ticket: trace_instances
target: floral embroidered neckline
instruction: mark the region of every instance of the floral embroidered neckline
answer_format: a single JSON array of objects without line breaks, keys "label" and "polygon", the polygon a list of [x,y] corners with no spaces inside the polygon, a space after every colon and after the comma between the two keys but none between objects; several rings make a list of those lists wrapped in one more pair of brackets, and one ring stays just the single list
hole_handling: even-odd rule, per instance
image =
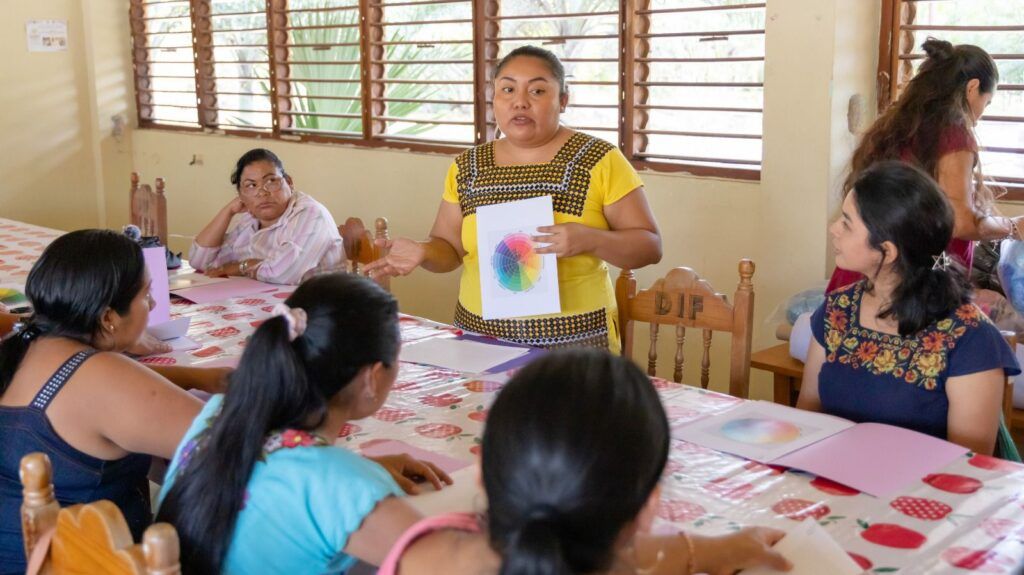
[{"label": "floral embroidered neckline", "polygon": [[284,429],[271,432],[267,437],[263,446],[263,455],[267,456],[281,449],[288,449],[300,447],[321,447],[330,446],[332,442],[321,436],[307,431],[295,429]]},{"label": "floral embroidered neckline", "polygon": [[968,328],[975,328],[986,319],[974,304],[968,303],[959,307],[948,317],[937,321],[915,334],[904,336],[890,334],[864,327],[859,320],[861,297],[863,293],[863,281],[854,286],[837,290],[827,296],[825,324],[826,363],[844,364],[854,369],[862,369],[873,375],[888,375],[930,391],[939,389],[948,365],[948,355]]}]

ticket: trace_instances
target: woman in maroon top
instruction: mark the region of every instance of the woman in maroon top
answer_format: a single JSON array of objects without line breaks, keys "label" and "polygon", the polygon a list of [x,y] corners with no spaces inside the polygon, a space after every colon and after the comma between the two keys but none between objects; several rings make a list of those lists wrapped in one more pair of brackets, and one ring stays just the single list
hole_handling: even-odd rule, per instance
[{"label": "woman in maroon top", "polygon": [[[998,82],[998,70],[992,58],[982,49],[972,45],[954,45],[930,37],[922,46],[927,55],[914,78],[907,84],[898,100],[879,118],[865,135],[854,154],[850,172],[844,185],[844,192],[849,192],[856,177],[876,161],[898,159],[920,167],[937,181],[954,208],[955,222],[953,237],[946,251],[969,271],[973,260],[973,244],[974,240],[1022,239],[1017,226],[1024,226],[1020,218],[1009,218],[995,214],[993,193],[984,186],[973,128],[994,96]],[[836,267],[826,291],[850,284],[862,278],[861,274]]]}]

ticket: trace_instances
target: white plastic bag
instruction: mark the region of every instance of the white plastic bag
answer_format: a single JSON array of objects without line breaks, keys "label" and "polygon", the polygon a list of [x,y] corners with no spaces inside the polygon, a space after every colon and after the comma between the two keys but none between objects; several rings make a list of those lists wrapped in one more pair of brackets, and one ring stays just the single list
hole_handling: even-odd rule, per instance
[{"label": "white plastic bag", "polygon": [[998,274],[1003,290],[1014,309],[1019,313],[1024,313],[1024,242],[1012,240],[1003,240],[1000,247],[1000,258],[998,264]]}]

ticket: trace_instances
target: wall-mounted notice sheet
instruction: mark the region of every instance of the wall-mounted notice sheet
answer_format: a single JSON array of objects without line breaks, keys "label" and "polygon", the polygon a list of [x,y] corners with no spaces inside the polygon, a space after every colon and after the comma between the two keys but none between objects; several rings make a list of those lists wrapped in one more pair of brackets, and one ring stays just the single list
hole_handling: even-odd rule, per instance
[{"label": "wall-mounted notice sheet", "polygon": [[49,52],[66,51],[68,47],[68,29],[66,20],[27,20],[26,25],[27,48],[29,52]]}]

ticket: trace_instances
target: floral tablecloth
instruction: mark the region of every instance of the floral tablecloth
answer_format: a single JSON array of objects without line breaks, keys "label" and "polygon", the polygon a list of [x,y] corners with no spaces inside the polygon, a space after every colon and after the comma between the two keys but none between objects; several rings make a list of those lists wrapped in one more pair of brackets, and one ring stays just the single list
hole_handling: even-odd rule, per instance
[{"label": "floral tablecloth", "polygon": [[[679,440],[673,440],[656,527],[661,530],[683,528],[700,533],[723,533],[753,524],[786,528],[810,516],[817,520],[865,570],[871,573],[1018,573],[1024,563],[1024,466],[972,453],[927,476],[896,497],[876,498],[813,475],[765,466]],[[337,443],[354,449],[371,440],[397,439],[420,448],[467,461],[476,457],[487,410],[503,383],[435,367],[402,363],[397,382],[385,406],[372,417],[346,425]],[[199,306],[179,299],[172,304],[172,315],[193,317],[188,336],[202,345],[199,349],[143,358],[142,362],[185,365],[216,365],[238,358],[249,333],[268,316],[271,307],[292,292],[292,287],[276,287],[262,293]],[[20,285],[39,252],[60,232],[0,219],[0,286]],[[673,427],[700,417],[730,409],[743,400],[655,378],[653,382],[660,393]],[[401,325],[404,342],[436,337],[456,337],[452,328],[404,315]]]}]

